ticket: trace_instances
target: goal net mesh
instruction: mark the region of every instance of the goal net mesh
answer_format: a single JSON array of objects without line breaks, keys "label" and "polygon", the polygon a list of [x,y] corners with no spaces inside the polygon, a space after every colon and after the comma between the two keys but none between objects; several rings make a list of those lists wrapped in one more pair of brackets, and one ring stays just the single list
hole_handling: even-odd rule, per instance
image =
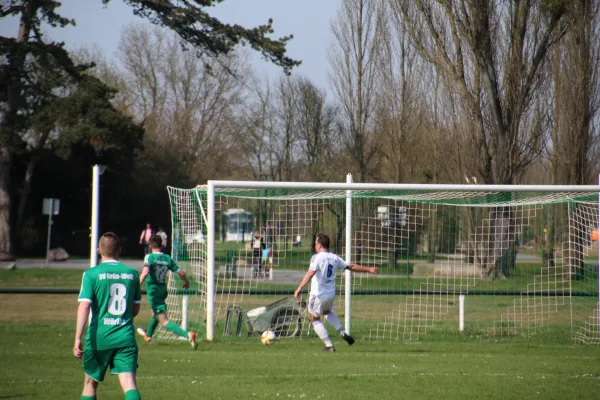
[{"label": "goal net mesh", "polygon": [[[351,273],[351,316],[345,316],[345,273],[337,274],[335,310],[344,325],[345,318],[351,318],[351,335],[364,340],[455,340],[459,334],[475,338],[547,337],[553,342],[599,344],[598,273],[598,195],[593,193],[555,192],[401,191],[356,190],[351,193],[352,220],[350,244],[346,238],[346,190],[334,190],[217,188],[215,192],[215,282],[214,305],[215,336],[221,339],[259,335],[268,327],[281,337],[303,337],[314,334],[307,315],[308,285],[301,302],[293,300],[293,293],[306,272],[314,251],[314,239],[318,233],[328,234],[331,241],[330,250],[344,258],[349,245],[352,263],[379,267],[379,274]],[[171,276],[168,282],[169,295],[167,301],[169,318],[193,330],[205,331],[207,292],[207,223],[208,208],[206,188],[182,189],[169,187],[172,212],[173,257],[190,278],[192,286],[188,291],[181,289],[181,280]],[[459,297],[464,294],[464,331],[459,333]],[[176,340],[169,332],[159,329],[158,340]]]}]

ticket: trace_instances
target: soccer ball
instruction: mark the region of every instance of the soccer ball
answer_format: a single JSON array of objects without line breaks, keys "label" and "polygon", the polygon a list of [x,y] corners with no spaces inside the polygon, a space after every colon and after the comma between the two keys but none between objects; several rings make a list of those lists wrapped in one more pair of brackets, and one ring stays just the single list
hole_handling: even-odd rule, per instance
[{"label": "soccer ball", "polygon": [[274,332],[270,330],[267,330],[263,332],[261,336],[261,342],[265,345],[270,345],[274,343],[276,336]]}]

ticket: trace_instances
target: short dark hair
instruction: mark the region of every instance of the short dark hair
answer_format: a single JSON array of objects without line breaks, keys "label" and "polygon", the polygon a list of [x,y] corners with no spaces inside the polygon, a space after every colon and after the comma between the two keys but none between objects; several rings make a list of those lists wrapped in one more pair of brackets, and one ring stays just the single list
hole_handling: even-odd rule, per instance
[{"label": "short dark hair", "polygon": [[327,250],[329,250],[330,244],[330,239],[327,235],[323,234],[318,234],[316,238],[316,239],[321,245],[321,246]]},{"label": "short dark hair", "polygon": [[150,248],[157,249],[158,249],[161,247],[162,243],[162,239],[161,237],[157,235],[153,235],[150,239]]},{"label": "short dark hair", "polygon": [[108,232],[103,234],[99,241],[99,246],[101,254],[106,257],[111,257],[116,258],[120,253],[121,248],[119,236],[112,232]]}]

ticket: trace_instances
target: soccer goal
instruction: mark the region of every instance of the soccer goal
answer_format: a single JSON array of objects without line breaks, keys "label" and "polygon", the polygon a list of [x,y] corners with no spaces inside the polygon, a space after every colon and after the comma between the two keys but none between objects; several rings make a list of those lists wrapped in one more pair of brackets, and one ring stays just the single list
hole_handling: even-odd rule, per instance
[{"label": "soccer goal", "polygon": [[[280,337],[302,337],[311,334],[304,303],[290,297],[308,268],[318,232],[331,237],[331,251],[356,264],[379,267],[379,275],[338,272],[335,310],[350,333],[364,340],[456,339],[458,335],[511,338],[547,335],[552,341],[600,344],[599,327],[598,228],[600,186],[417,185],[407,184],[353,184],[350,175],[346,183],[209,181],[207,185],[190,189],[168,188],[172,207],[173,257],[192,279],[192,288],[183,291],[177,279],[169,279],[168,315],[189,329],[206,330],[206,339],[257,336],[268,326]],[[159,331],[163,340],[174,340],[166,331]]]}]

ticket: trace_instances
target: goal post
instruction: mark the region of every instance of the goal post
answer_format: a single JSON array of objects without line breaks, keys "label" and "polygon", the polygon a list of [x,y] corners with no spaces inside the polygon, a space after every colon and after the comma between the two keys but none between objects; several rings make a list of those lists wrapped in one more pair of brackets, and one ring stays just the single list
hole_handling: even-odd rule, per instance
[{"label": "goal post", "polygon": [[[353,263],[379,267],[379,276],[347,271],[337,275],[335,310],[348,332],[367,340],[418,340],[424,337],[463,335],[516,337],[538,334],[554,335],[564,340],[598,344],[600,320],[597,241],[600,185],[567,186],[549,185],[442,185],[353,183],[349,174],[345,183],[295,182],[213,181],[192,189],[168,188],[171,201],[174,257],[192,279],[193,287],[183,292],[174,278],[169,281],[168,309],[172,320],[185,319],[191,329],[205,329],[207,339],[254,335],[271,325],[281,337],[302,337],[312,334],[304,305],[289,299],[309,266],[317,232],[331,236],[331,250]],[[159,329],[159,340],[175,339]]]}]

